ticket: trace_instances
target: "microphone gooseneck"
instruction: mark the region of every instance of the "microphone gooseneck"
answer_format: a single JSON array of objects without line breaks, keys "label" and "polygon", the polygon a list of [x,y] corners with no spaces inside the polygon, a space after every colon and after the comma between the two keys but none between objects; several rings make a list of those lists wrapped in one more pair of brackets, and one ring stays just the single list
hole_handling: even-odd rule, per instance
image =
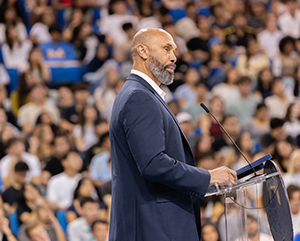
[{"label": "microphone gooseneck", "polygon": [[230,136],[218,120],[210,111],[204,103],[201,103],[200,105],[207,113],[211,115],[221,128],[223,131],[227,136],[236,148],[246,161],[249,165],[250,167],[253,171],[255,175],[256,176],[257,176],[256,172],[254,168],[251,164],[250,162],[243,153],[232,138]]}]

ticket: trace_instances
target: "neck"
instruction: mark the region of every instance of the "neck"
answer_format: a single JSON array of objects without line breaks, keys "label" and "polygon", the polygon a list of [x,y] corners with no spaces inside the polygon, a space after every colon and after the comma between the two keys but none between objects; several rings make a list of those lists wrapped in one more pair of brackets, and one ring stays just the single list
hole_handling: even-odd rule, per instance
[{"label": "neck", "polygon": [[63,171],[65,172],[64,173],[68,176],[71,177],[75,177],[78,173],[78,172],[73,170],[67,169]]},{"label": "neck", "polygon": [[15,183],[14,182],[12,186],[17,190],[20,190],[22,186],[23,185],[16,182]]},{"label": "neck", "polygon": [[44,104],[44,100],[34,100],[33,103],[38,106],[43,106]]}]

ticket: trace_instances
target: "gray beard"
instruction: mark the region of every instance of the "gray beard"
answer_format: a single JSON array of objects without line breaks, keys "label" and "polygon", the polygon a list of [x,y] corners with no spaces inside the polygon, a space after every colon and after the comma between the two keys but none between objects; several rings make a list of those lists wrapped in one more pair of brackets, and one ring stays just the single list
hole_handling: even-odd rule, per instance
[{"label": "gray beard", "polygon": [[174,77],[174,73],[172,72],[168,72],[162,64],[154,57],[150,55],[149,58],[149,69],[152,74],[163,84],[166,85],[170,85],[172,82],[173,84]]}]

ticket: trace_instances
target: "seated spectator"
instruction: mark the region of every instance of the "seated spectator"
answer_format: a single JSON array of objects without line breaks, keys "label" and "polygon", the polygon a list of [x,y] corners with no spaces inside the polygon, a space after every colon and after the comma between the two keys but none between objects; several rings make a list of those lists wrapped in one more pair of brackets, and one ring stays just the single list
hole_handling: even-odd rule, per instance
[{"label": "seated spectator", "polygon": [[88,63],[92,60],[95,55],[97,46],[98,46],[98,38],[92,33],[92,29],[89,23],[82,22],[79,26],[75,27],[73,33],[72,37],[70,41],[73,45],[76,51],[78,56],[78,60],[82,61],[83,65]]},{"label": "seated spectator", "polygon": [[102,117],[106,119],[110,118],[114,101],[118,93],[121,89],[124,83],[125,82],[121,79],[117,68],[113,67],[110,67],[106,69],[105,74],[102,81],[100,86],[95,89],[94,94],[94,98],[96,102],[97,108],[100,112]]},{"label": "seated spectator", "polygon": [[7,154],[5,149],[9,140],[14,137],[18,137],[18,135],[15,135],[14,130],[15,129],[9,126],[7,126],[3,128],[3,129],[0,133],[0,157],[1,159]]},{"label": "seated spectator", "polygon": [[97,200],[96,190],[92,180],[88,178],[82,178],[78,183],[78,184],[75,190],[74,189],[73,201],[72,205],[67,209],[66,217],[68,222],[69,223],[73,221],[81,216],[80,207],[80,201],[84,198],[91,197]]},{"label": "seated spectator", "polygon": [[216,226],[211,223],[207,223],[203,225],[202,224],[201,231],[201,236],[203,241],[220,241],[220,235],[218,230]]},{"label": "seated spectator", "polygon": [[42,172],[42,184],[46,186],[47,186],[49,179],[53,176],[61,173],[65,170],[62,164],[62,161],[65,156],[70,150],[70,143],[68,138],[65,132],[59,132],[54,138],[53,142],[54,144],[54,150],[53,154],[49,159],[45,167]]},{"label": "seated spectator", "polygon": [[99,138],[97,143],[90,147],[87,151],[84,158],[84,163],[85,169],[89,170],[89,166],[93,157],[98,154],[102,152],[103,150],[101,146],[102,140],[102,135],[108,132],[109,130],[109,124],[107,120],[105,119],[97,119],[94,124],[95,124],[95,131],[98,137]]},{"label": "seated spectator", "polygon": [[291,154],[289,158],[287,170],[287,173],[283,175],[283,179],[286,187],[287,187],[292,184],[300,187],[300,151],[299,149],[295,149]]},{"label": "seated spectator", "polygon": [[127,37],[125,41],[118,44],[116,44],[116,46],[114,50],[114,58],[115,58],[117,62],[121,63],[126,61],[131,60],[131,43],[135,34],[137,32],[134,26],[130,22],[128,23],[124,23],[122,26],[123,31],[126,33]]},{"label": "seated spectator", "polygon": [[291,154],[294,148],[295,147],[286,140],[279,140],[275,145],[274,152],[271,154],[273,154],[274,162],[276,163],[280,170],[282,174],[286,173],[288,168],[290,157]]},{"label": "seated spectator", "polygon": [[197,157],[197,159],[195,159],[196,165],[196,167],[208,170],[211,170],[211,167],[215,168],[219,167],[218,166],[215,159],[213,158],[212,154],[208,153],[203,153],[203,154]]},{"label": "seated spectator", "polygon": [[266,3],[262,0],[253,0],[255,1],[250,1],[249,14],[247,22],[248,26],[252,27],[258,31],[256,32],[260,32],[263,30],[265,21],[267,14],[267,10],[265,4]]},{"label": "seated spectator", "polygon": [[39,45],[40,44],[51,42],[52,39],[50,34],[49,31],[50,26],[52,26],[55,22],[55,17],[53,9],[51,7],[47,7],[44,11],[43,15],[40,16],[40,22],[35,23],[32,27],[29,33],[31,41],[35,44]]},{"label": "seated spectator", "polygon": [[266,134],[270,132],[270,118],[268,112],[267,106],[263,103],[259,103],[256,107],[255,113],[252,119],[244,124],[243,126],[244,130],[249,132],[251,134],[251,138],[255,146],[256,144],[257,146],[257,152],[260,148],[260,144],[261,138],[264,134]]},{"label": "seated spectator", "polygon": [[75,143],[76,148],[81,152],[87,151],[88,149],[96,143],[98,139],[96,134],[95,131],[95,124],[94,126],[95,121],[98,117],[98,114],[96,109],[91,105],[87,105],[85,106],[84,106],[79,116],[78,124],[74,127],[72,135],[74,137]]},{"label": "seated spectator", "polygon": [[26,4],[28,4],[28,10],[27,10],[30,14],[30,21],[32,25],[40,21],[41,17],[46,13],[49,7],[48,2],[44,0],[38,0],[36,1],[30,1]]},{"label": "seated spectator", "polygon": [[52,25],[49,29],[49,32],[51,36],[51,41],[46,43],[40,44],[40,48],[46,61],[60,61],[77,60],[78,58],[77,54],[71,43],[66,42],[62,41],[62,32],[60,27],[56,25]]},{"label": "seated spectator", "polygon": [[21,41],[22,41],[26,40],[27,36],[27,32],[26,27],[22,21],[19,21],[16,10],[14,7],[9,7],[5,9],[4,16],[4,21],[0,23],[0,44],[2,44],[7,40],[5,32],[6,32],[7,26],[14,25],[16,26],[18,32],[18,36],[19,36]]},{"label": "seated spectator", "polygon": [[258,44],[256,39],[252,38],[251,38],[247,40],[246,49],[246,53],[238,56],[236,65],[238,71],[240,75],[249,77],[253,80],[256,80],[259,73],[259,72],[265,68],[269,67],[270,63],[269,58],[263,53],[262,52]]},{"label": "seated spectator", "polygon": [[206,105],[208,105],[209,101],[209,92],[207,86],[204,82],[200,81],[196,83],[196,89],[197,97],[195,101],[191,102],[186,104],[185,108],[183,110],[191,115],[193,119],[193,121],[196,121],[199,116],[206,113],[202,108],[199,108],[199,106],[202,102],[203,103]]},{"label": "seated spectator", "polygon": [[187,42],[191,39],[196,37],[199,36],[199,32],[200,32],[196,24],[198,13],[197,5],[192,1],[188,1],[185,6],[186,16],[176,21],[175,25],[177,33]]},{"label": "seated spectator", "polygon": [[192,55],[193,60],[199,61],[202,62],[207,60],[209,56],[209,51],[208,42],[211,37],[211,25],[210,21],[207,17],[203,15],[199,15],[197,20],[198,24],[198,29],[199,27],[200,32],[198,36],[191,39],[187,42],[187,46]]},{"label": "seated spectator", "polygon": [[271,130],[270,133],[267,133],[261,137],[261,144],[262,150],[266,153],[272,153],[274,152],[275,144],[279,141],[286,141],[292,145],[294,146],[295,145],[295,141],[292,137],[287,134],[283,127],[284,123],[284,119],[274,118],[270,120],[270,126]]},{"label": "seated spectator", "polygon": [[231,54],[235,52],[238,53],[242,53],[246,47],[247,43],[250,38],[255,38],[256,36],[256,31],[253,27],[247,26],[247,23],[246,18],[244,14],[240,12],[235,12],[237,13],[234,13],[231,19],[233,25],[225,29],[224,30],[222,34],[223,37],[226,45],[228,46],[228,54]]},{"label": "seated spectator", "polygon": [[86,85],[84,84],[78,84],[73,87],[73,92],[75,100],[75,104],[73,102],[71,106],[66,106],[61,108],[61,114],[62,118],[61,125],[62,128],[69,131],[73,131],[75,124],[77,124],[79,119],[79,114],[87,103],[88,97],[89,97],[89,93]]},{"label": "seated spectator", "polygon": [[97,187],[101,186],[104,182],[110,181],[112,177],[111,173],[110,160],[110,145],[109,134],[108,132],[103,134],[100,138],[100,142],[99,143],[102,150],[103,151],[96,155],[92,158],[89,170],[89,176]]},{"label": "seated spectator", "polygon": [[267,106],[269,111],[270,117],[283,118],[285,117],[288,106],[293,102],[294,98],[295,97],[287,96],[285,91],[285,87],[281,79],[279,78],[275,78],[271,83],[271,90],[273,95],[270,96],[265,99],[265,103]]},{"label": "seated spectator", "polygon": [[296,102],[291,103],[287,109],[287,110],[285,118],[284,128],[287,133],[294,138],[296,138],[300,133],[300,105],[298,101]]},{"label": "seated spectator", "polygon": [[18,30],[16,26],[10,25],[11,26],[7,26],[5,33],[6,38],[6,42],[2,45],[1,50],[2,53],[4,66],[7,68],[17,69],[23,65],[27,61],[29,54],[29,53],[32,47],[32,44],[30,40],[26,39],[22,41],[19,36]]},{"label": "seated spectator", "polygon": [[52,145],[54,137],[54,134],[52,130],[50,125],[44,124],[38,124],[33,132],[32,136],[28,139],[30,147],[28,152],[38,157],[41,162],[45,165],[47,159],[51,157],[53,153],[53,145]]},{"label": "seated spectator", "polygon": [[42,82],[49,83],[51,79],[51,75],[50,70],[46,64],[44,62],[43,57],[41,51],[38,47],[33,47],[29,54],[28,63],[29,64],[26,63],[22,69],[22,71],[28,71],[28,70],[32,73],[32,77],[38,82]]},{"label": "seated spectator", "polygon": [[129,22],[133,24],[133,26],[136,26],[138,22],[138,18],[135,16],[130,15],[127,13],[127,9],[126,2],[125,2],[121,0],[115,0],[117,1],[112,1],[110,2],[108,7],[110,11],[110,15],[106,16],[101,19],[100,26],[100,32],[111,37],[116,44],[121,43],[125,41],[127,37],[125,32],[123,31],[122,26],[124,23],[128,23]]},{"label": "seated spectator", "polygon": [[221,2],[215,2],[217,3],[212,3],[210,10],[211,14],[214,19],[212,25],[212,31],[214,36],[220,36],[222,32],[222,30],[228,27],[230,27],[230,19],[228,14],[225,9],[224,4]]},{"label": "seated spectator", "polygon": [[18,221],[20,225],[24,223],[27,224],[37,221],[37,217],[35,212],[37,204],[41,203],[44,201],[43,200],[39,193],[37,186],[31,183],[26,183],[22,188],[20,192],[20,194],[17,201],[17,207],[16,214],[17,212]]},{"label": "seated spectator", "polygon": [[275,57],[280,53],[279,50],[279,43],[281,39],[282,39],[284,35],[283,35],[282,31],[278,30],[276,15],[271,12],[267,14],[266,22],[265,20],[266,27],[263,31],[259,33],[257,37],[260,45],[265,51],[266,55],[271,59]]},{"label": "seated spectator", "polygon": [[[54,123],[54,122],[51,117],[49,113],[47,112],[42,112],[38,117],[36,121],[35,126],[41,125],[45,125],[50,127],[50,128],[53,133],[53,135],[56,135],[57,131],[58,133],[59,127],[55,124]],[[51,103],[51,100],[50,101]]]},{"label": "seated spectator", "polygon": [[228,106],[225,112],[228,114],[231,114],[237,116],[239,123],[243,125],[244,124],[251,120],[255,112],[255,111],[257,104],[262,100],[251,92],[251,80],[249,77],[245,76],[241,77],[238,83],[239,93],[239,97],[233,100],[232,101]]},{"label": "seated spectator", "polygon": [[200,75],[197,70],[198,69],[193,68],[189,68],[186,73],[185,76],[185,83],[181,85],[178,87],[177,88],[174,94],[178,101],[181,108],[185,108],[186,105],[190,103],[195,101],[197,97],[196,89],[196,85],[200,80]]},{"label": "seated spectator", "polygon": [[79,218],[75,220],[68,224],[67,228],[67,232],[69,239],[69,241],[79,241],[94,240],[91,228],[92,223],[98,219],[99,219],[99,206],[98,202],[91,198],[85,198],[80,201],[80,204],[82,216],[82,217]]},{"label": "seated spectator", "polygon": [[[0,132],[4,130],[7,127],[12,129],[10,130],[12,130],[15,137],[18,137],[20,133],[18,129],[12,124],[9,122],[8,121],[7,113],[6,113],[5,109],[1,108],[0,109]],[[9,115],[9,112],[8,113]]]},{"label": "seated spectator", "polygon": [[30,133],[32,132],[38,117],[41,113],[46,112],[49,114],[54,124],[58,125],[60,120],[60,116],[58,108],[53,104],[46,99],[46,86],[42,83],[37,83],[32,86],[29,92],[29,98],[32,102],[28,103],[21,107],[18,113],[18,122],[19,126],[21,126],[23,131],[26,133]]},{"label": "seated spectator", "polygon": [[17,163],[16,163],[14,167],[14,171],[12,177],[11,186],[6,189],[2,194],[3,203],[3,207],[4,209],[7,214],[15,212],[16,208],[16,204],[19,193],[25,183],[25,179],[28,171],[29,171],[29,167],[28,166],[25,162],[21,161]]},{"label": "seated spectator", "polygon": [[185,112],[179,112],[176,116],[176,118],[181,127],[182,130],[189,144],[189,145],[193,147],[196,141],[196,136],[192,121],[192,116],[189,114]]},{"label": "seated spectator", "polygon": [[196,142],[193,148],[193,152],[196,162],[202,155],[206,155],[206,154],[210,155],[212,154],[211,150],[212,142],[213,138],[206,133],[203,133],[196,141]]},{"label": "seated spectator", "polygon": [[[33,223],[33,224],[28,225],[25,230],[25,232],[27,236],[30,241],[47,241],[51,240],[48,233],[47,232],[46,228],[41,224],[37,223]],[[63,240],[67,240],[65,239],[60,239]]]},{"label": "seated spectator", "polygon": [[25,152],[25,145],[20,139],[16,138],[12,138],[7,141],[6,149],[7,155],[2,158],[0,162],[0,166],[1,176],[3,183],[6,188],[10,187],[12,184],[12,180],[14,169],[15,164],[20,161],[24,161],[28,165],[29,169],[26,178],[26,182],[32,182],[38,185],[41,183],[40,177],[41,173],[41,168],[39,159],[35,156]]},{"label": "seated spectator", "polygon": [[300,233],[300,201],[299,203],[300,195],[300,187],[295,185],[289,185],[287,188],[287,193],[289,201],[292,219],[292,221],[294,229],[294,234],[295,236]]},{"label": "seated spectator", "polygon": [[19,78],[18,79],[18,85],[16,90],[12,91],[11,95],[10,96],[12,111],[15,117],[17,117],[19,109],[24,105],[30,102],[28,95],[32,86],[37,83],[39,82],[37,78],[34,78],[32,73],[31,71],[27,71],[25,72],[20,74]]},{"label": "seated spectator", "polygon": [[287,6],[287,11],[281,15],[278,19],[278,24],[284,35],[288,35],[294,38],[299,38],[300,36],[300,10],[298,9],[298,5],[297,0],[289,0],[285,2]]},{"label": "seated spectator", "polygon": [[272,70],[275,77],[294,77],[294,75],[297,69],[300,62],[299,56],[297,54],[294,50],[295,46],[295,40],[289,36],[285,36],[287,37],[282,38],[279,43],[280,54],[275,57],[272,62]]},{"label": "seated spectator", "polygon": [[[223,133],[221,137],[216,138],[212,145],[212,149],[214,150],[215,154],[215,158],[217,161],[218,165],[222,165],[229,166],[234,162],[235,153],[235,149],[232,143],[225,133]],[[226,116],[225,116],[222,124],[234,141],[236,141],[240,135],[241,127],[236,116],[232,115],[228,115]]]},{"label": "seated spectator", "polygon": [[2,207],[0,209],[0,230],[1,240],[4,241],[17,241],[17,240],[13,234],[10,228],[9,220],[6,218]]},{"label": "seated spectator", "polygon": [[57,209],[66,210],[72,203],[73,197],[73,193],[78,183],[82,176],[79,172],[82,167],[82,160],[80,156],[77,152],[71,151],[62,159],[61,163],[64,168],[64,172],[56,175],[50,178],[48,183],[47,192],[47,197]]},{"label": "seated spectator", "polygon": [[93,222],[91,226],[92,233],[95,239],[95,241],[106,241],[108,237],[109,227],[109,223],[107,221],[101,220],[97,220]]},{"label": "seated spectator", "polygon": [[80,8],[73,8],[71,11],[69,18],[67,20],[66,25],[63,31],[63,39],[68,42],[71,40],[73,35],[74,29],[84,22],[83,10]]},{"label": "seated spectator", "polygon": [[273,79],[273,74],[270,68],[266,68],[262,70],[261,70],[258,75],[256,90],[254,93],[259,96],[260,96],[264,99],[272,95],[271,90],[271,83]]},{"label": "seated spectator", "polygon": [[[54,212],[51,208],[51,206],[49,202],[45,200],[42,200],[44,201],[36,205],[36,209],[35,212],[37,217],[37,221],[36,223],[40,224],[46,230],[48,237],[49,235],[49,240],[64,241],[66,241],[65,235],[63,230],[56,217]],[[27,229],[31,224],[27,225],[22,225],[19,232],[18,239],[20,241],[28,241],[32,240],[32,238],[29,240],[26,234]]]},{"label": "seated spectator", "polygon": [[222,39],[218,37],[211,37],[207,43],[209,51],[209,56],[207,60],[201,64],[201,74],[203,78],[208,80],[207,84],[208,82],[209,89],[211,89],[218,84],[223,82],[226,76],[226,72],[227,70],[230,66],[228,62],[227,63],[224,56],[225,50],[224,52],[224,47]]},{"label": "seated spectator", "polygon": [[240,78],[239,74],[236,68],[233,67],[228,70],[225,78],[224,83],[221,83],[213,87],[213,89],[211,91],[212,95],[221,97],[226,106],[235,99],[239,97],[239,90],[237,84]]}]

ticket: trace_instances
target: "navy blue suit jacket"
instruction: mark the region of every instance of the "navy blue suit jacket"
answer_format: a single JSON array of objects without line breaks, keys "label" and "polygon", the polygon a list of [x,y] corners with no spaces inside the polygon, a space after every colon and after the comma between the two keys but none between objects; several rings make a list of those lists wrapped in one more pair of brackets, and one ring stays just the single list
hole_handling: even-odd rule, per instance
[{"label": "navy blue suit jacket", "polygon": [[210,180],[210,172],[195,167],[193,155],[189,145],[175,117],[165,102],[145,80],[131,73],[115,100],[110,123],[111,156],[112,164],[112,206],[109,241],[200,241],[200,213],[199,198],[203,198],[207,190]]}]

